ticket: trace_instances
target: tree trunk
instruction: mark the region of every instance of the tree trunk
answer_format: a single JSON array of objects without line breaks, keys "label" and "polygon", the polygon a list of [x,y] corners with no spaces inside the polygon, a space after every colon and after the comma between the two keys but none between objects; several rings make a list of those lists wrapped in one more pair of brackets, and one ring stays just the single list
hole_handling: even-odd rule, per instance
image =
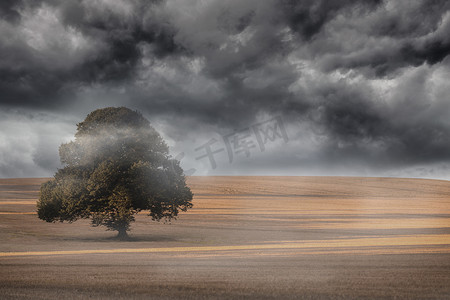
[{"label": "tree trunk", "polygon": [[127,230],[124,228],[119,228],[118,231],[117,239],[118,237],[118,239],[125,240],[129,238],[128,233],[127,235]]}]

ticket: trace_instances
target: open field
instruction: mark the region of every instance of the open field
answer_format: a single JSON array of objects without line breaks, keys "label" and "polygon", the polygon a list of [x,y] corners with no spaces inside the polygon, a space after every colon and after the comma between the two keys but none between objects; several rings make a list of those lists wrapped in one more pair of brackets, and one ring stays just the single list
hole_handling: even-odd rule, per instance
[{"label": "open field", "polygon": [[71,224],[61,223],[49,224],[38,219],[34,211],[39,187],[46,179],[0,179],[0,299],[163,299],[174,298],[207,299],[213,298],[260,299],[297,298],[344,299],[381,298],[450,299],[450,181],[410,179],[330,177],[189,177],[188,182],[194,194],[194,208],[180,215],[179,219],[169,224],[154,222],[143,214],[139,214],[130,234],[131,241],[118,241],[113,238],[116,233],[93,227],[85,220]]}]

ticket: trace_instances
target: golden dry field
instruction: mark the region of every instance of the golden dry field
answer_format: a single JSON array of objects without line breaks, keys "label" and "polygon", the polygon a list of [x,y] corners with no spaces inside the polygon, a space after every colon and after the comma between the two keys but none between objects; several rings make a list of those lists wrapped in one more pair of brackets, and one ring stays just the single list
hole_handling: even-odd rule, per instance
[{"label": "golden dry field", "polygon": [[233,299],[394,299],[450,299],[450,182],[437,180],[344,177],[189,177],[188,183],[194,194],[194,208],[183,214],[170,224],[154,222],[142,212],[132,225],[129,242],[114,239],[116,233],[89,226],[89,221],[84,220],[73,223],[47,223],[38,219],[35,212],[40,184],[47,179],[0,179],[0,299],[7,299]]}]

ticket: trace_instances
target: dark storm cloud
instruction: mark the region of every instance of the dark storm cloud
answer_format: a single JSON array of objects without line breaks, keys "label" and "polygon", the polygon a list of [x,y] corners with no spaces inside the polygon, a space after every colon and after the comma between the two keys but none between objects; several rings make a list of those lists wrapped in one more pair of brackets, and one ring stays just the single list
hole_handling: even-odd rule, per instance
[{"label": "dark storm cloud", "polygon": [[142,55],[141,46],[150,45],[152,49],[152,54],[159,58],[171,54],[175,54],[183,50],[179,45],[175,44],[173,37],[176,30],[162,20],[152,21],[152,6],[157,5],[159,1],[146,1],[132,2],[131,12],[125,16],[101,7],[93,10],[77,1],[62,3],[61,10],[61,21],[66,26],[70,26],[78,30],[85,36],[100,40],[105,44],[101,52],[85,61],[81,66],[79,76],[87,75],[86,80],[97,81],[102,81],[127,78],[133,75],[138,62]]},{"label": "dark storm cloud", "polygon": [[[242,172],[258,173],[244,168],[277,169],[313,169],[329,171],[333,168],[384,171],[399,168],[431,168],[450,163],[450,88],[447,83],[450,72],[450,6],[449,1],[369,0],[347,1],[236,0],[224,1],[114,1],[104,0],[92,1],[3,1],[0,5],[0,109],[19,108],[28,111],[50,111],[70,116],[71,120],[82,120],[89,111],[101,107],[122,105],[141,110],[162,132],[178,151],[194,149],[216,134],[220,136],[276,115],[282,116],[290,135],[290,141],[278,152],[266,153],[254,162],[241,163]],[[29,143],[28,160],[43,171],[55,168],[48,150],[56,144],[59,139],[34,132],[40,138]],[[5,154],[1,160],[3,170],[11,170],[17,159]],[[18,146],[13,131],[2,134],[9,148]],[[195,167],[195,153],[184,159]],[[33,124],[34,120],[24,119],[24,124]],[[2,171],[9,176],[13,171]]]},{"label": "dark storm cloud", "polygon": [[348,0],[334,0],[330,1],[322,0],[309,0],[305,1],[285,0],[282,3],[282,8],[288,24],[293,31],[301,35],[304,39],[309,40],[322,30],[322,28],[327,22],[336,17],[337,14],[341,13],[345,14],[347,10],[351,11],[355,9],[366,14],[367,10],[374,9],[384,1],[380,0],[360,0],[356,1]]},{"label": "dark storm cloud", "polygon": [[[325,98],[319,106],[310,110],[310,118],[318,128],[323,128],[322,135],[326,137],[326,141],[322,147],[320,155],[321,160],[331,160],[335,162],[344,159],[365,161],[366,164],[374,168],[389,165],[393,167],[411,165],[419,163],[432,163],[450,160],[450,130],[447,119],[449,110],[448,99],[430,104],[426,98],[407,98],[405,102],[398,99],[390,99],[399,102],[389,105],[385,103],[373,103],[364,90],[355,91],[350,88],[340,85],[323,92]],[[407,87],[414,84],[424,84],[420,82],[406,82]]]},{"label": "dark storm cloud", "polygon": [[0,3],[0,18],[4,19],[10,22],[15,22],[19,20],[20,19],[20,15],[18,11],[17,10],[20,5],[20,1],[12,0],[5,0]]},{"label": "dark storm cloud", "polygon": [[[115,11],[104,5],[89,5],[89,2],[69,1],[41,1],[20,7],[20,3],[15,5],[6,1],[2,10],[6,20],[14,19],[15,22],[20,19],[19,11],[29,19],[28,23],[22,17],[22,24],[3,24],[2,28],[5,33],[5,42],[0,49],[2,63],[0,67],[0,75],[1,103],[11,105],[18,104],[37,107],[48,107],[65,104],[60,102],[70,98],[70,94],[76,92],[77,88],[83,85],[124,82],[134,78],[137,66],[142,56],[142,47],[149,46],[153,55],[158,58],[178,53],[183,50],[173,42],[174,29],[167,23],[146,21],[154,3],[142,1],[129,3],[131,11],[125,15],[119,10]],[[57,40],[56,35],[66,36],[66,40]],[[34,40],[38,43],[46,44],[45,46],[29,43]],[[21,35],[16,31],[26,32],[29,36]]]},{"label": "dark storm cloud", "polygon": [[[345,16],[349,20],[333,20],[328,25],[331,30],[331,41],[326,45],[319,37],[316,48],[323,47],[319,51],[320,56],[327,56],[321,62],[325,70],[330,71],[337,69],[344,69],[349,70],[357,68],[362,70],[368,76],[389,76],[404,67],[413,66],[419,66],[424,63],[433,65],[442,61],[448,56],[450,48],[450,41],[448,37],[450,32],[450,3],[446,1],[423,1],[419,2],[395,1],[383,1],[384,5],[378,5],[369,13],[365,12],[361,14],[352,10]],[[344,44],[349,42],[353,43],[359,47],[343,51]],[[340,39],[341,33],[349,31],[349,24],[353,33],[344,39]],[[333,32],[333,27],[340,29]]]}]

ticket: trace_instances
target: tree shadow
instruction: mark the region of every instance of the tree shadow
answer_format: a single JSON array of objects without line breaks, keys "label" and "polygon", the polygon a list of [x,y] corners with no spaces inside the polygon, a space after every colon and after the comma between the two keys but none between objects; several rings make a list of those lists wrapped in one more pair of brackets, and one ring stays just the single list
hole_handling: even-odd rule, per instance
[{"label": "tree shadow", "polygon": [[131,242],[129,243],[138,242],[171,242],[178,241],[177,237],[173,237],[162,235],[150,235],[152,234],[146,235],[139,234],[135,235],[130,235],[126,238],[120,238],[116,235],[110,236],[111,235],[105,236],[80,236],[60,237],[56,239],[64,241],[84,242],[88,243],[95,242],[102,242],[106,243],[113,242]]},{"label": "tree shadow", "polygon": [[161,242],[176,241],[179,239],[172,237],[160,235],[129,235],[125,238],[122,238],[117,236],[107,237],[104,239],[110,241],[131,242]]}]

